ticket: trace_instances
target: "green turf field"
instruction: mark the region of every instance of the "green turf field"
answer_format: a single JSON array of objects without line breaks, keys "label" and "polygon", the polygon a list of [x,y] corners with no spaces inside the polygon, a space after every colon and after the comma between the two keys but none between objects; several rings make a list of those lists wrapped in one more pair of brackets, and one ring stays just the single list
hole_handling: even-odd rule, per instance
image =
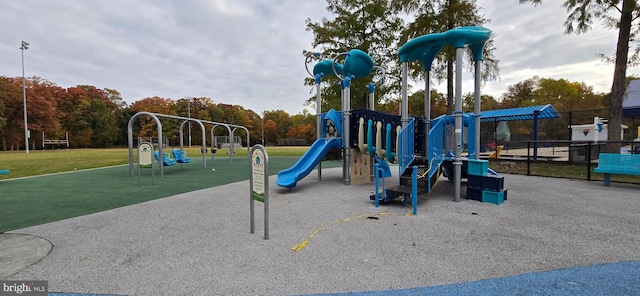
[{"label": "green turf field", "polygon": [[[68,150],[64,149],[54,150],[31,150],[28,154],[23,151],[4,152],[0,152],[0,170],[11,170],[10,174],[6,175],[0,175],[0,180],[30,176],[36,176],[46,174],[119,165],[128,163],[128,149],[124,148],[115,148],[113,149],[72,149]],[[267,147],[269,156],[300,156],[304,154],[309,147],[299,146],[301,147]],[[200,147],[186,148],[185,150],[190,157],[195,158],[201,157]],[[215,155],[216,158],[224,159],[229,156],[229,149],[220,149]],[[246,157],[247,153],[247,148],[235,149],[234,153],[236,157]]]},{"label": "green turf field", "polygon": [[[61,171],[60,166],[55,162],[63,162],[70,155],[75,155],[79,162],[72,164],[71,171],[41,176],[9,179],[0,181],[0,233],[12,230],[92,213],[183,193],[240,181],[249,180],[249,162],[244,148],[244,156],[237,155],[232,162],[230,158],[216,155],[212,163],[209,155],[207,168],[203,168],[201,158],[192,156],[192,163],[186,164],[181,168],[179,164],[164,168],[164,176],[160,177],[156,167],[155,186],[151,186],[151,169],[141,169],[142,186],[138,187],[137,170],[134,170],[134,176],[130,177],[128,165],[120,165],[95,169],[73,170],[73,168],[92,167],[91,160],[101,151],[84,150],[81,154],[74,150],[65,151],[61,150],[58,154],[68,153],[65,157],[59,156],[51,160],[44,158],[38,161],[29,160],[35,164],[50,165]],[[300,156],[273,156],[269,153],[269,174],[273,175],[291,166],[298,160]],[[121,163],[128,163],[128,150],[108,152],[110,153],[125,153],[117,160]],[[323,168],[338,167],[343,164],[339,161],[323,162]],[[36,158],[37,152],[31,152],[28,157]],[[0,157],[4,157],[14,153],[0,153]],[[17,169],[9,167],[14,173]],[[37,171],[48,171],[44,168]],[[102,156],[103,160],[110,157]]]}]

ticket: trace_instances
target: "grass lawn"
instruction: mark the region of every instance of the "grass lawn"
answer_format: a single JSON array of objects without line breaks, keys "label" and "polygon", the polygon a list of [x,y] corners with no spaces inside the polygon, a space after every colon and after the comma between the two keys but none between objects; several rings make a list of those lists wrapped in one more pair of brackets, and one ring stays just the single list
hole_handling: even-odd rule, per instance
[{"label": "grass lawn", "polygon": [[[90,149],[43,151],[34,151],[30,153],[6,152],[0,153],[0,169],[11,169],[10,175],[1,175],[4,180],[0,180],[0,233],[17,229],[88,214],[178,194],[246,180],[249,178],[249,162],[246,148],[238,151],[233,161],[227,155],[224,149],[215,154],[214,162],[207,155],[207,168],[203,168],[200,148],[188,149],[188,155],[192,157],[192,163],[168,167],[164,167],[164,176],[160,177],[156,168],[155,185],[151,187],[151,171],[147,169],[140,170],[142,186],[138,188],[137,167],[132,178],[129,174],[128,157],[128,149]],[[268,148],[269,160],[269,174],[274,175],[294,164],[309,147],[278,147],[274,149]],[[323,162],[323,168],[338,167],[342,165],[340,161]],[[41,175],[31,178],[16,178]]]},{"label": "grass lawn", "polygon": [[[31,150],[28,154],[23,151],[15,152],[0,152],[0,170],[10,170],[10,174],[6,175],[0,175],[0,180],[15,178],[41,175],[55,173],[128,164],[128,149],[124,148],[117,148],[113,149],[73,149],[67,150],[63,149],[55,150]],[[308,147],[267,147],[268,156],[302,156]],[[185,148],[190,158],[197,158],[201,155],[200,148]],[[229,149],[221,149],[215,154],[215,158],[229,158]],[[240,158],[247,156],[247,148],[234,149],[234,156]],[[136,153],[134,148],[134,162]]]}]

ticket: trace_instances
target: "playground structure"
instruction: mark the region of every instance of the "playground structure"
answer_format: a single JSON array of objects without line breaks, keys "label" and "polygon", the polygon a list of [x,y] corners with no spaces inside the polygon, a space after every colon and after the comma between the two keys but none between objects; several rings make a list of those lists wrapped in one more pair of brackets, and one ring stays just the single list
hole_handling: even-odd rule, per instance
[{"label": "playground structure", "polygon": [[[368,76],[376,67],[368,54],[360,50],[354,49],[318,63],[309,74],[315,78],[318,121],[318,139],[293,167],[279,172],[277,185],[291,189],[317,165],[318,171],[318,180],[322,180],[320,160],[329,148],[338,147],[342,149],[344,183],[349,186],[355,173],[362,176],[362,170],[352,170],[351,166],[366,163],[369,167],[367,176],[371,179],[390,177],[388,163],[398,163],[401,185],[384,189],[381,197],[374,197],[377,206],[379,200],[386,201],[409,194],[414,204],[415,214],[417,196],[422,193],[429,192],[435,184],[440,172],[440,167],[447,161],[452,162],[453,181],[455,186],[454,201],[460,201],[461,178],[467,174],[461,169],[468,159],[478,160],[480,148],[480,72],[484,45],[491,35],[491,31],[481,27],[461,27],[442,33],[424,35],[408,41],[398,51],[402,69],[402,89],[401,112],[399,116],[373,111],[375,82],[369,84],[370,110],[350,110],[350,84],[353,79]],[[453,116],[442,116],[430,119],[430,99],[429,76],[433,60],[442,48],[448,44],[456,49],[455,82],[455,111]],[[408,116],[408,63],[421,61],[425,76],[425,117],[416,119]],[[474,111],[470,116],[462,113],[462,59],[465,47],[470,48],[475,66]],[[341,80],[342,96],[342,112],[331,110],[321,114],[321,98],[320,89],[321,77],[334,74]],[[453,147],[448,147],[448,137],[452,129],[454,137]],[[465,136],[467,140],[467,158],[462,157]],[[346,55],[343,66],[337,63],[338,56]],[[467,135],[463,134],[463,125],[469,127]],[[355,139],[350,136],[357,133]],[[487,170],[487,174],[496,172]],[[352,154],[357,159],[351,160]]]},{"label": "playground structure", "polygon": [[[249,133],[247,128],[243,126],[210,121],[198,119],[175,116],[148,112],[138,112],[128,121],[129,166],[130,176],[133,177],[133,124],[138,117],[143,116],[149,116],[155,121],[158,133],[157,134],[158,143],[164,143],[162,132],[162,125],[159,118],[163,118],[174,119],[183,121],[180,127],[179,133],[180,143],[180,149],[173,149],[170,154],[163,151],[163,145],[158,145],[158,151],[155,152],[155,157],[159,164],[160,177],[164,175],[164,166],[170,166],[178,163],[182,164],[191,162],[191,158],[187,157],[184,147],[184,128],[188,122],[197,122],[201,129],[202,143],[201,149],[203,168],[207,166],[206,153],[207,145],[205,124],[210,124],[214,126],[211,129],[211,135],[214,139],[214,130],[219,126],[226,127],[229,133],[229,137],[232,138],[235,131],[239,128],[245,130],[247,139],[249,142]],[[233,162],[234,154],[234,145],[230,145],[230,158]],[[212,159],[215,151],[214,142],[211,143]],[[173,153],[174,158],[170,158]]]}]

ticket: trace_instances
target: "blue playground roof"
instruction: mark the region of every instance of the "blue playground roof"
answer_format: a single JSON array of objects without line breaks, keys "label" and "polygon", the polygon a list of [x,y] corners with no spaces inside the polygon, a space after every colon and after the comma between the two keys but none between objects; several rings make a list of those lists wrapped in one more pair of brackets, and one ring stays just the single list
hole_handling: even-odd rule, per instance
[{"label": "blue playground roof", "polygon": [[527,120],[534,120],[534,114],[538,113],[538,119],[542,119],[559,118],[560,115],[550,103],[546,105],[534,106],[515,108],[497,110],[493,110],[485,111],[481,112],[481,122],[504,121]]}]

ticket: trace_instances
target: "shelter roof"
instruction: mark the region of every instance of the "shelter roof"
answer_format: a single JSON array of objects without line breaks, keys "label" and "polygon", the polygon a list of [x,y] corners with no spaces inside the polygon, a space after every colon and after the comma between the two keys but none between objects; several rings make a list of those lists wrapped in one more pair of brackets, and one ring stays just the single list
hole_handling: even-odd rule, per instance
[{"label": "shelter roof", "polygon": [[545,105],[533,106],[514,108],[495,110],[490,110],[481,112],[481,122],[502,121],[529,120],[533,120],[536,113],[538,114],[538,119],[542,119],[559,118],[560,115],[551,104]]}]

